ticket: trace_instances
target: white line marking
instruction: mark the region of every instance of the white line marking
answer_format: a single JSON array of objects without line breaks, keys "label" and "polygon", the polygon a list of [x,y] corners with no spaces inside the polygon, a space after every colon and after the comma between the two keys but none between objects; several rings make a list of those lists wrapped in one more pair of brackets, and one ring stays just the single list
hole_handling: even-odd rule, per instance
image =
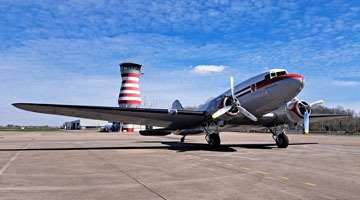
[{"label": "white line marking", "polygon": [[[11,162],[13,162],[22,151],[18,151],[4,166],[0,169],[0,175],[2,175],[5,170],[10,166]],[[22,148],[25,149],[31,144],[29,143],[24,147]]]}]

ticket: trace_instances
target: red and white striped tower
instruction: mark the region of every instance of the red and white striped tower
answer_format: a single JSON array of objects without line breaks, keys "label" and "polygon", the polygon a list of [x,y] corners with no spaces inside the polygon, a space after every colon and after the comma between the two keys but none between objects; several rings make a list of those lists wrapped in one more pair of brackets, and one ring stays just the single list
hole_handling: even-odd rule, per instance
[{"label": "red and white striped tower", "polygon": [[[141,103],[141,99],[139,85],[139,81],[140,75],[142,72],[142,65],[135,63],[121,63],[120,66],[120,70],[122,79],[122,83],[118,100],[118,103],[119,107],[131,107],[133,108],[140,107]],[[123,127],[127,132],[133,132],[134,128],[133,124],[125,124],[124,122]]]}]

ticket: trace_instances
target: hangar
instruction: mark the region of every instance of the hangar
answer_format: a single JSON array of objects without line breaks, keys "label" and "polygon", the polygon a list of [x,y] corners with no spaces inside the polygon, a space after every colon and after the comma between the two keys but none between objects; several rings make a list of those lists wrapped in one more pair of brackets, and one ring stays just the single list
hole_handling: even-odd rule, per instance
[{"label": "hangar", "polygon": [[63,128],[67,130],[77,130],[89,128],[100,128],[109,125],[111,125],[112,124],[106,121],[100,120],[85,119],[81,118],[82,119],[73,120],[75,121],[66,122],[63,124]]}]

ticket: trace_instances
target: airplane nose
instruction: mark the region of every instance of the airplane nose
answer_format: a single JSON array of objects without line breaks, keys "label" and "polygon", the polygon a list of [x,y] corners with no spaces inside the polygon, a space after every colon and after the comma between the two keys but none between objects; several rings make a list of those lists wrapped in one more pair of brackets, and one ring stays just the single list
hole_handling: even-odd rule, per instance
[{"label": "airplane nose", "polygon": [[290,79],[292,83],[292,85],[293,85],[299,89],[300,90],[302,90],[304,86],[305,82],[305,80],[303,76],[299,74],[288,74],[288,76]]}]

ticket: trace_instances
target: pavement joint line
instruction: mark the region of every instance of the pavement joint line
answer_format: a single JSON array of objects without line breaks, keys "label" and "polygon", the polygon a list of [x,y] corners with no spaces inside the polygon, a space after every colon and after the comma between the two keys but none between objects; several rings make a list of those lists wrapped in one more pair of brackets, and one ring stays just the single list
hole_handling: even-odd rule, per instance
[{"label": "pavement joint line", "polygon": [[[123,170],[117,166],[115,166],[116,169],[127,176],[131,179],[136,182],[142,186],[146,189],[148,190],[162,199],[166,200],[167,199],[160,194],[154,190],[152,189],[144,183],[139,180],[136,178],[130,175],[131,174]],[[88,152],[93,155],[100,160],[111,165],[115,165],[111,163],[106,160],[106,159],[99,156],[96,153],[89,151]]]},{"label": "pavement joint line", "polygon": [[[0,175],[2,175],[10,165],[18,156],[22,151],[18,151],[6,164],[5,162],[5,165],[1,167],[0,171]],[[30,143],[27,144],[27,145],[22,148],[25,149],[29,146],[30,146]]]},{"label": "pavement joint line", "polygon": [[256,170],[257,173],[264,174],[264,175],[269,174],[267,172]]},{"label": "pavement joint line", "polygon": [[311,186],[316,186],[316,184],[311,183],[307,182],[303,182],[303,184]]},{"label": "pavement joint line", "polygon": [[289,178],[288,177],[280,176],[276,176],[279,178],[285,180],[289,180]]}]

